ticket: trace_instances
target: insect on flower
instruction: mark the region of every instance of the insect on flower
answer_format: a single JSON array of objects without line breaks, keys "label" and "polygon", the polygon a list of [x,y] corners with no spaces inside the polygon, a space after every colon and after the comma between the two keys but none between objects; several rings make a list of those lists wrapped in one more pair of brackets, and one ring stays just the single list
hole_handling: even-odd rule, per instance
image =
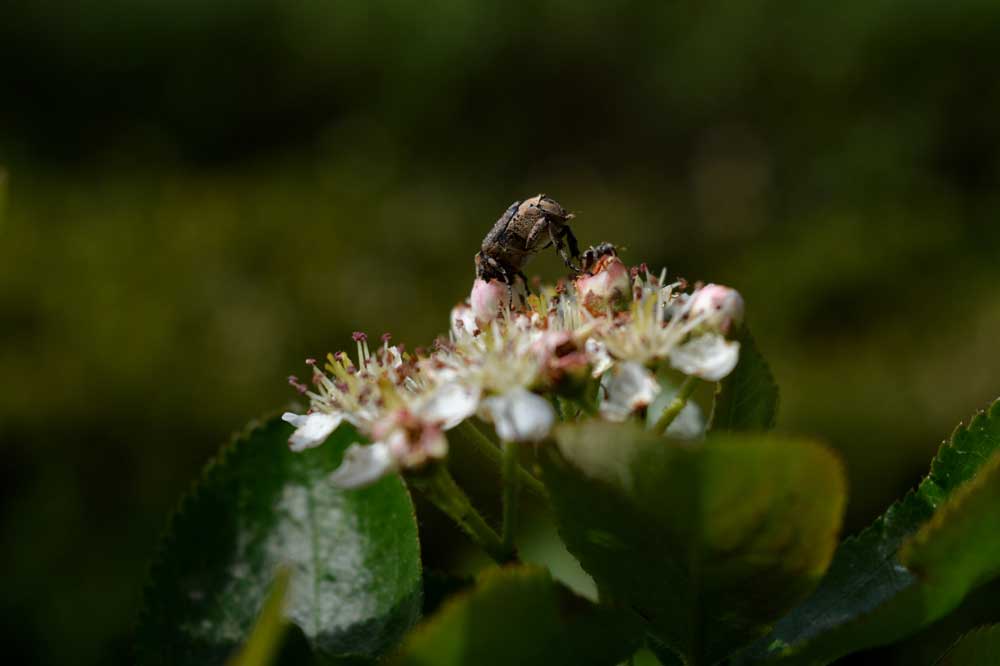
[{"label": "insect on flower", "polygon": [[483,240],[481,250],[475,257],[477,277],[487,281],[497,279],[512,287],[515,277],[520,277],[527,288],[527,281],[522,270],[534,254],[547,247],[554,246],[567,266],[575,273],[580,271],[573,261],[581,256],[577,241],[567,221],[574,217],[558,203],[543,193],[522,202],[517,200],[506,210]]}]

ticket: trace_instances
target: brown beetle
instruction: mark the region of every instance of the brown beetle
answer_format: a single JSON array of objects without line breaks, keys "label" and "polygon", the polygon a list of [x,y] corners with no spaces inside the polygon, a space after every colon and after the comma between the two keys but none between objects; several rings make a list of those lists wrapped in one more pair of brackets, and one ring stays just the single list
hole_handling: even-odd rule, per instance
[{"label": "brown beetle", "polygon": [[542,193],[522,202],[517,200],[506,210],[483,240],[481,250],[475,257],[477,277],[487,281],[498,279],[512,286],[515,277],[520,276],[527,286],[527,281],[522,270],[533,254],[550,246],[554,246],[567,266],[575,273],[580,269],[571,261],[580,257],[577,241],[567,222],[574,217],[554,200]]}]

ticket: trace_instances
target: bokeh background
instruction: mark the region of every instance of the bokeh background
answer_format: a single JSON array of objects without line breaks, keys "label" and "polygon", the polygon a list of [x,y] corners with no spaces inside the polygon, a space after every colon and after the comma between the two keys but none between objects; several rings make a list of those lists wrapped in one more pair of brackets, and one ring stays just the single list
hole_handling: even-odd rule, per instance
[{"label": "bokeh background", "polygon": [[[842,453],[852,481],[847,530],[857,530],[920,477],[936,447],[958,422],[1000,395],[1000,76],[1000,5],[990,0],[657,2],[642,0],[611,3],[462,1],[196,0],[8,0],[0,6],[0,450],[0,628],[5,652],[20,664],[129,664],[129,632],[148,558],[172,506],[219,444],[246,421],[293,398],[285,380],[305,359],[350,344],[350,331],[362,330],[418,345],[446,329],[448,308],[467,294],[479,239],[511,201],[545,191],[577,213],[576,232],[585,244],[608,239],[628,247],[626,259],[738,287],[746,296],[750,323],[783,388],[780,430],[817,435]],[[972,598],[962,613],[894,649],[860,655],[844,663],[927,664],[967,625],[1000,618],[996,589]],[[528,272],[555,279],[562,267],[554,254],[537,258]]]}]

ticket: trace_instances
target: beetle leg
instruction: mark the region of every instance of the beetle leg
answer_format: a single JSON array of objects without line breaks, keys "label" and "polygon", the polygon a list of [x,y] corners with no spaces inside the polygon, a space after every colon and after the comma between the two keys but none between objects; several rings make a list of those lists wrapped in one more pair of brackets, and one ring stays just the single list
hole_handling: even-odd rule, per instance
[{"label": "beetle leg", "polygon": [[531,289],[530,289],[527,277],[523,272],[524,271],[519,270],[515,275],[521,278],[523,283],[525,294],[529,297],[531,294]]},{"label": "beetle leg", "polygon": [[563,228],[570,251],[571,255],[574,259],[579,259],[580,253],[578,242],[570,227],[566,224]]},{"label": "beetle leg", "polygon": [[549,232],[551,240],[563,260],[565,265],[575,273],[580,273],[580,268],[575,265],[566,251],[562,236],[568,235],[572,240],[570,246],[571,252],[576,247],[575,257],[579,257],[579,251],[576,245],[576,239],[569,230],[569,226],[563,226],[559,234],[553,232],[552,225],[549,225]]},{"label": "beetle leg", "polygon": [[506,284],[508,293],[508,303],[511,308],[513,305],[513,281],[505,269],[501,264],[491,257],[487,259],[492,267],[496,269],[500,275],[503,282]]}]

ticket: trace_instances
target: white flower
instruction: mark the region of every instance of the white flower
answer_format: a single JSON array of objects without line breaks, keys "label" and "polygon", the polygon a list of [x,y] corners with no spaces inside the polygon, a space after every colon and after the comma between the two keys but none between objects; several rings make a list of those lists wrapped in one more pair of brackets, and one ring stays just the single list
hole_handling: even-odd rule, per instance
[{"label": "white flower", "polygon": [[660,391],[660,387],[654,376],[643,366],[634,362],[626,362],[618,365],[603,377],[602,385],[605,394],[601,401],[599,409],[601,416],[610,421],[624,421],[633,413],[651,404]]},{"label": "white flower", "polygon": [[338,487],[346,489],[354,489],[370,485],[395,469],[395,462],[388,445],[379,441],[369,445],[352,444],[345,452],[341,465],[332,474],[329,478],[332,483]]},{"label": "white flower", "polygon": [[673,367],[688,375],[696,376],[709,381],[719,381],[728,375],[735,367],[739,358],[739,342],[726,340],[722,335],[708,333],[692,339],[682,345],[671,350],[669,357]]},{"label": "white flower", "polygon": [[440,386],[427,396],[426,400],[418,410],[419,415],[425,422],[439,423],[442,429],[447,430],[455,427],[467,418],[476,413],[481,393],[478,388],[465,385],[456,381],[453,381]]},{"label": "white flower", "polygon": [[498,436],[502,441],[523,442],[538,442],[547,437],[555,421],[555,413],[550,403],[545,399],[521,387],[516,387],[501,395],[488,397],[482,403],[483,416],[493,422]]},{"label": "white flower", "polygon": [[595,330],[594,335],[604,345],[612,358],[637,362],[643,365],[649,365],[668,357],[672,349],[683,342],[697,326],[697,322],[689,321],[685,315],[689,306],[684,297],[678,290],[682,285],[678,283],[660,287],[660,280],[647,274],[645,280],[637,279],[635,285],[636,299],[631,303],[626,316],[620,317]]},{"label": "white flower", "polygon": [[324,442],[329,436],[343,422],[343,415],[338,413],[327,413],[315,412],[305,415],[300,415],[290,412],[285,412],[281,419],[297,428],[289,440],[289,446],[292,451],[298,452],[318,446]]}]

